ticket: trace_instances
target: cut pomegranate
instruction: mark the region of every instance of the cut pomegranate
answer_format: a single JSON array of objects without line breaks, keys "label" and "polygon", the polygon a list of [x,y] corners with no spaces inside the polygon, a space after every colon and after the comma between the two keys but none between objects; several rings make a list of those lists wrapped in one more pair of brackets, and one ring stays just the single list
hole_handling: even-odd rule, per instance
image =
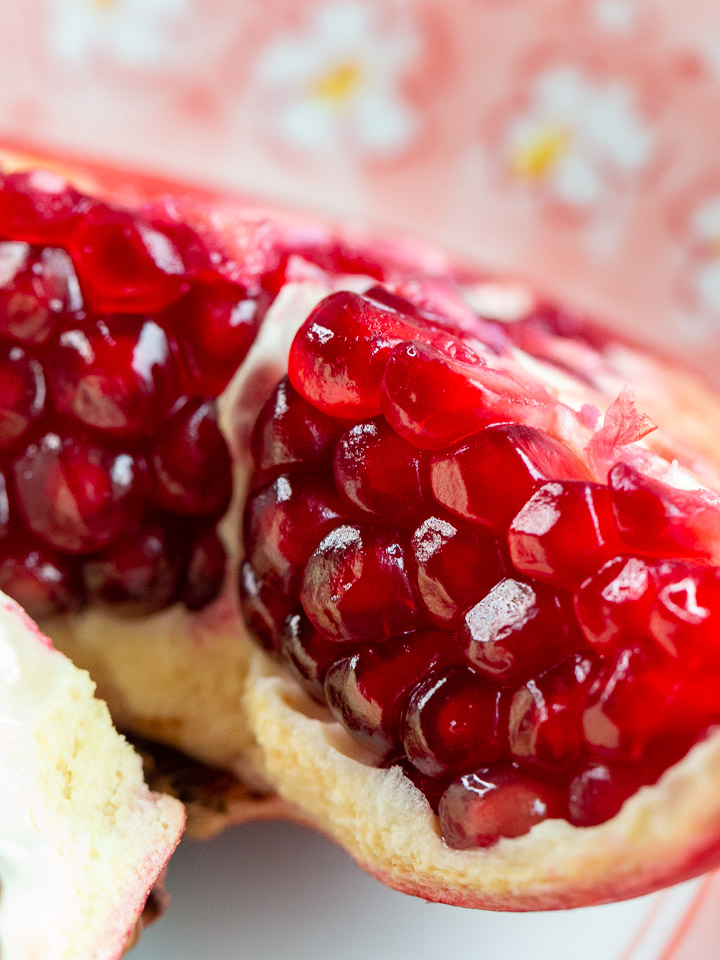
[{"label": "cut pomegranate", "polygon": [[[703,436],[720,424],[720,405],[658,364],[549,308],[519,285],[489,280],[408,245],[366,243],[257,210],[249,219],[229,200],[209,208],[201,190],[174,199],[156,184],[128,189],[109,182],[96,200],[84,198],[60,178],[11,175],[0,189],[0,383],[0,584],[40,615],[52,618],[65,647],[95,669],[109,703],[133,727],[271,786],[389,882],[433,899],[501,907],[564,906],[641,893],[717,863],[716,768],[718,723],[720,560],[715,443]],[[677,818],[653,816],[665,795],[679,805]],[[641,369],[636,401],[622,385]],[[697,770],[712,787],[700,803]],[[178,602],[187,608],[145,618]]]}]

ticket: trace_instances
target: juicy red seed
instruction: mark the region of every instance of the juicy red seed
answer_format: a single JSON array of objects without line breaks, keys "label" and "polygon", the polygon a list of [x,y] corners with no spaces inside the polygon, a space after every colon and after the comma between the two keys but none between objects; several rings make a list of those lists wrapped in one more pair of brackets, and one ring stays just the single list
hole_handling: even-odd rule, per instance
[{"label": "juicy red seed", "polygon": [[680,561],[666,561],[649,565],[655,596],[649,618],[648,633],[659,649],[675,661],[675,667],[680,674],[720,673],[720,645],[718,639],[720,624],[720,570]]},{"label": "juicy red seed", "polygon": [[415,341],[400,343],[391,351],[383,377],[381,399],[383,413],[394,430],[420,448],[435,449],[452,444],[473,434],[490,423],[502,419],[487,405],[485,392],[469,374],[469,364],[460,364],[431,346]]},{"label": "juicy red seed", "polygon": [[89,201],[59,175],[48,171],[38,170],[29,172],[18,172],[4,176],[0,185],[0,232],[3,236],[32,243],[61,243],[67,239],[80,216],[89,207]]},{"label": "juicy red seed", "polygon": [[164,330],[152,319],[127,316],[114,316],[68,323],[61,328],[47,371],[50,396],[57,409],[89,427],[118,436],[131,436],[151,432],[164,418],[177,399],[179,388],[167,337]]},{"label": "juicy red seed", "polygon": [[461,654],[451,637],[440,633],[419,633],[387,640],[380,645],[364,648],[350,656],[336,661],[328,670],[325,681],[325,692],[328,704],[337,718],[362,742],[384,755],[399,751],[401,746],[401,718],[410,692],[422,679],[446,665],[459,662]]},{"label": "juicy red seed", "polygon": [[639,639],[646,635],[651,610],[655,596],[652,573],[647,561],[633,557],[618,557],[604,565],[600,570],[581,585],[575,595],[575,609],[579,623],[588,641],[601,652],[611,649],[622,637]]},{"label": "juicy red seed", "polygon": [[326,298],[316,307],[295,336],[290,352],[289,375],[294,388],[318,409],[332,416],[359,419],[374,416],[380,412],[380,383],[391,347],[413,333],[414,328],[408,319],[382,309],[368,299],[351,292],[341,291]]},{"label": "juicy red seed", "polygon": [[334,458],[334,475],[337,488],[352,504],[369,513],[389,519],[401,519],[417,512],[423,502],[426,490],[424,461],[419,451],[393,432],[381,417],[357,424],[339,437]]},{"label": "juicy red seed", "polygon": [[332,459],[336,438],[345,427],[345,422],[326,416],[309,403],[295,391],[288,379],[284,377],[263,407],[256,421],[251,438],[251,448],[255,467],[261,471],[277,471],[288,472],[294,470],[312,471],[328,467]]},{"label": "juicy red seed", "polygon": [[149,458],[155,481],[154,499],[163,508],[183,515],[221,514],[227,507],[232,493],[232,464],[227,444],[219,428],[216,402],[212,400],[193,399],[187,402],[157,433]]},{"label": "juicy red seed", "polygon": [[509,745],[513,757],[520,765],[553,773],[565,771],[581,756],[583,749],[582,715],[587,694],[597,672],[597,665],[594,659],[580,655],[576,655],[557,663],[526,683],[515,692],[510,705],[509,728]]},{"label": "juicy red seed", "polygon": [[428,776],[445,777],[460,774],[463,770],[494,762],[507,752],[506,721],[502,692],[496,687],[464,666],[452,666],[428,676],[411,694],[402,724],[402,737],[405,754],[413,765]]},{"label": "juicy red seed", "polygon": [[25,345],[41,345],[47,341],[61,316],[81,310],[82,300],[72,261],[64,250],[50,247],[32,248],[25,243],[3,242],[0,246],[0,335]]},{"label": "juicy red seed", "polygon": [[720,706],[717,695],[717,676],[679,677],[664,664],[657,662],[642,650],[631,648],[622,650],[601,669],[589,692],[583,716],[584,737],[592,753],[621,762],[655,759],[667,766],[676,761],[709,723],[720,716]]},{"label": "juicy red seed", "polygon": [[549,582],[556,587],[572,590],[614,556],[627,551],[627,547],[620,538],[615,522],[608,488],[599,484],[565,481],[546,483],[531,498],[512,521],[508,536],[508,541],[512,562],[520,573]]},{"label": "juicy red seed", "polygon": [[479,529],[470,531],[459,528],[445,518],[430,516],[413,533],[411,544],[417,570],[418,592],[430,617],[441,626],[457,627],[465,611],[491,590],[506,575],[505,563],[495,537]]},{"label": "juicy red seed", "polygon": [[188,292],[166,315],[167,324],[177,338],[188,376],[190,391],[217,397],[223,392],[250,348],[269,305],[270,296],[262,290],[250,291],[228,284],[221,287],[197,287]]},{"label": "juicy red seed", "polygon": [[304,614],[296,612],[287,618],[283,626],[280,641],[280,649],[281,657],[300,684],[315,700],[325,703],[324,681],[326,674],[332,663],[345,654],[347,646],[327,638],[318,633]]},{"label": "juicy red seed", "polygon": [[31,538],[25,536],[9,538],[0,543],[0,589],[20,604],[33,619],[41,620],[52,615],[79,607],[83,599],[82,584],[72,561]]},{"label": "juicy red seed", "polygon": [[556,592],[544,585],[524,582],[508,578],[501,581],[478,603],[467,612],[460,633],[460,642],[473,666],[484,675],[505,683],[542,666],[557,661],[582,648],[586,645],[574,619],[569,595]]},{"label": "juicy red seed", "polygon": [[278,652],[280,648],[280,638],[286,618],[292,613],[294,604],[283,592],[257,575],[251,564],[245,563],[241,567],[239,586],[240,599],[245,622],[248,628],[264,648],[272,652]]},{"label": "juicy red seed", "polygon": [[580,827],[589,827],[605,822],[617,814],[626,800],[636,792],[640,786],[654,781],[657,777],[658,771],[650,773],[635,764],[630,767],[611,765],[597,761],[591,761],[584,764],[569,783],[568,820],[574,825]]},{"label": "juicy red seed", "polygon": [[244,534],[246,555],[259,575],[273,582],[285,592],[299,588],[306,562],[321,539],[341,522],[344,509],[335,490],[315,477],[296,474],[280,475],[271,483],[253,492],[246,503],[244,518]]},{"label": "juicy red seed", "polygon": [[548,480],[587,479],[587,469],[575,453],[563,443],[552,438],[540,430],[520,424],[503,424],[486,428],[467,443],[434,457],[431,466],[432,489],[436,500],[452,512],[471,521],[484,523],[504,533],[513,518],[541,484]]},{"label": "juicy red seed", "polygon": [[146,469],[144,461],[126,452],[112,452],[75,437],[60,437],[52,432],[31,445],[13,463],[15,497],[23,518],[29,529],[52,546],[69,553],[91,552],[105,547],[135,521],[141,508],[146,486]]},{"label": "juicy red seed", "polygon": [[610,471],[608,478],[611,490],[612,504],[620,532],[633,551],[647,555],[679,557],[703,557],[719,559],[717,543],[720,538],[720,497],[709,492],[680,490],[654,479],[645,476],[626,464],[618,463]]},{"label": "juicy red seed", "polygon": [[492,846],[501,838],[514,838],[528,833],[533,826],[547,819],[565,817],[566,807],[562,793],[557,787],[519,772],[512,767],[501,766],[486,768],[463,776],[450,785],[441,798],[438,810],[442,835],[448,846],[457,849],[472,849]]},{"label": "juicy red seed", "polygon": [[46,390],[42,367],[37,361],[28,355],[19,347],[0,344],[0,450],[5,450],[12,446],[26,434],[31,426],[43,413],[45,408]]},{"label": "juicy red seed", "polygon": [[215,529],[210,528],[197,533],[190,555],[183,585],[179,597],[189,610],[199,610],[217,598],[223,587],[227,557],[225,549]]},{"label": "juicy red seed", "polygon": [[408,632],[417,628],[423,621],[411,586],[405,549],[396,537],[365,527],[343,525],[336,528],[322,540],[308,560],[300,596],[306,614],[320,632],[332,638],[368,640]]},{"label": "juicy red seed", "polygon": [[188,289],[188,281],[180,254],[166,234],[128,212],[95,202],[84,215],[73,234],[71,252],[85,298],[94,310],[107,313],[118,312],[142,313],[160,310],[179,298]]},{"label": "juicy red seed", "polygon": [[86,559],[83,565],[83,576],[87,593],[91,600],[111,604],[122,604],[138,613],[145,613],[165,607],[173,597],[178,580],[179,568],[179,552],[164,529],[155,523],[128,533],[113,542],[108,548]]}]

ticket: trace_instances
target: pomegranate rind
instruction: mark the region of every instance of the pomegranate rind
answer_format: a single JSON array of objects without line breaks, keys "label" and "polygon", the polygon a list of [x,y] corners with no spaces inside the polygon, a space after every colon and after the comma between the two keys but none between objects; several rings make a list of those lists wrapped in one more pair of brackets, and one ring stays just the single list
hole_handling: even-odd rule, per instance
[{"label": "pomegranate rind", "polygon": [[183,832],[185,816],[182,806],[170,797],[152,793],[144,782],[140,757],[113,728],[107,705],[94,696],[95,686],[87,673],[74,667],[37,628],[15,603],[0,593],[0,630],[3,652],[3,697],[0,709],[9,734],[3,740],[3,761],[9,792],[3,803],[3,830],[8,831],[13,847],[26,852],[3,876],[3,896],[0,905],[0,945],[7,960],[39,955],[50,960],[74,960],[79,957],[115,960],[122,955],[142,915],[151,890],[158,881]]},{"label": "pomegranate rind", "polygon": [[[442,842],[436,818],[422,795],[397,768],[379,769],[324,709],[308,699],[283,670],[255,646],[241,622],[235,600],[229,594],[196,615],[176,607],[137,621],[127,621],[100,609],[55,619],[46,628],[62,648],[91,671],[118,721],[143,734],[170,744],[206,762],[230,768],[252,788],[247,797],[236,793],[223,814],[199,803],[194,815],[198,834],[213,834],[222,824],[261,817],[285,817],[307,823],[338,841],[362,867],[393,887],[431,900],[501,910],[559,909],[634,897],[701,872],[720,862],[720,733],[709,736],[652,786],[640,789],[613,819],[597,827],[577,828],[562,820],[544,821],[522,837],[500,840],[492,849],[453,851]],[[545,360],[515,349],[508,363],[551,393],[558,402],[551,431],[587,459],[590,447],[597,480],[618,454],[641,463],[648,473],[676,486],[720,489],[720,460],[715,441],[720,425],[720,402],[706,387],[686,373],[619,342],[607,342],[601,355],[559,338]],[[289,244],[295,238],[359,237],[373,243],[365,232],[319,224],[244,201],[88,165],[77,168],[62,160],[54,165],[90,192],[132,205],[154,201],[168,193],[183,194],[182,215],[192,224],[220,231],[231,255],[243,256],[242,240],[234,251],[231,242],[236,225],[267,218]],[[376,242],[397,263],[464,278],[468,300],[483,299],[491,286],[502,292],[503,284],[457,270],[444,254],[418,245]],[[626,449],[615,446],[610,428],[591,445],[594,434],[602,429],[602,414],[622,395],[624,408],[661,426]],[[249,468],[238,444],[238,422],[224,425],[235,456],[235,495],[224,525],[237,552],[237,524]],[[309,279],[281,292],[305,316],[327,289]],[[243,411],[247,435],[253,416],[284,370],[287,346],[279,337],[275,368],[267,371],[267,390]],[[16,154],[11,162],[20,169],[38,161]],[[240,558],[231,556],[231,576]],[[632,382],[634,401],[624,390]],[[273,307],[265,325],[273,327]]]}]

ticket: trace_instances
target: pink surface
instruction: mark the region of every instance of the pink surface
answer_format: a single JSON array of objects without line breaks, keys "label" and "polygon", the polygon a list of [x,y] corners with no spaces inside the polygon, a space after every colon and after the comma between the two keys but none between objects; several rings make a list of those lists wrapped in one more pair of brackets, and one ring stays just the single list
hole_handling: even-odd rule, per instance
[{"label": "pink surface", "polygon": [[434,0],[263,0],[29,0],[2,6],[0,132],[222,183],[304,205],[380,220],[438,238],[490,265],[530,276],[567,299],[691,357],[711,374],[716,374],[720,317],[720,174],[716,160],[720,135],[716,121],[720,82],[720,8],[707,0],[689,0],[680,8],[670,0]]}]

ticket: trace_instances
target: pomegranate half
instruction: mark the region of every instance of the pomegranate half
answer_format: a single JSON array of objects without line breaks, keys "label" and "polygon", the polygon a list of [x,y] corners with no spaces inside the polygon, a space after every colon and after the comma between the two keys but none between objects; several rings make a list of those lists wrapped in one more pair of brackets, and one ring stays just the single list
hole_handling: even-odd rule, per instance
[{"label": "pomegranate half", "polygon": [[120,726],[238,775],[254,799],[230,804],[227,820],[283,815],[302,820],[338,840],[361,865],[390,885],[431,900],[505,910],[559,908],[636,896],[720,863],[719,739],[720,465],[715,442],[720,403],[692,377],[550,304],[523,285],[458,266],[438,251],[302,219],[228,197],[90,166],[8,153],[0,200],[0,585],[38,617],[59,647],[90,672]]}]

